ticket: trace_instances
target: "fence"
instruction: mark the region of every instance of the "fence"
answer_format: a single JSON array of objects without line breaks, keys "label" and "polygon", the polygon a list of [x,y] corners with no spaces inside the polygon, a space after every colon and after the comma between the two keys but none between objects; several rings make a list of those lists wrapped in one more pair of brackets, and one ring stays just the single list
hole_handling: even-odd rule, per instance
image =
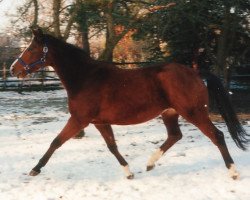
[{"label": "fence", "polygon": [[[12,77],[11,76],[7,67],[5,63],[4,65],[3,63],[2,70],[0,70],[0,91],[19,91],[17,92],[26,91],[34,91],[47,90],[51,90],[62,89],[63,87],[59,79],[55,73],[54,71],[48,70],[44,70],[38,71],[35,75],[35,77],[24,79],[20,79]],[[126,67],[131,67],[139,65],[137,64],[144,65],[152,64],[152,62],[140,62],[120,63],[115,63],[114,61],[114,64],[119,65],[123,68],[126,64]]]},{"label": "fence", "polygon": [[[5,63],[4,65],[3,63],[2,70],[0,70],[0,91],[30,91],[49,90],[53,90],[62,89],[63,87],[58,77],[54,71],[48,70],[42,70],[37,73],[33,77],[25,79],[20,79],[12,77],[11,76],[7,67]],[[250,74],[240,75],[235,74],[231,78],[231,89],[236,90],[250,90]],[[136,65],[140,64],[144,64],[148,65],[153,63],[149,62],[144,62],[140,63],[134,62],[130,62],[132,63],[113,63],[117,65],[123,66],[125,65],[130,67]]]},{"label": "fence", "polygon": [[54,71],[44,70],[42,70],[35,74],[35,76],[25,79],[20,79],[13,77],[11,77],[8,70],[7,69],[5,64],[4,63],[3,68],[0,72],[2,78],[0,78],[0,91],[19,91],[17,92],[25,91],[29,91],[50,90],[54,90],[61,89],[63,88],[61,83],[59,79],[56,75]]}]

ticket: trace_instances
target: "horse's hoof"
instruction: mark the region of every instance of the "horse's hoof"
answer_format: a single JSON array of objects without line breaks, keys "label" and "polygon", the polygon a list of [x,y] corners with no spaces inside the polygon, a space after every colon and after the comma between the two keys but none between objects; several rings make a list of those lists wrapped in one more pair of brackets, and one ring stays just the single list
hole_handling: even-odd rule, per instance
[{"label": "horse's hoof", "polygon": [[147,166],[146,171],[150,171],[150,170],[154,169],[155,165],[150,165],[152,166]]},{"label": "horse's hoof", "polygon": [[231,178],[234,180],[238,180],[240,177],[240,175],[235,168],[235,166],[236,165],[232,164],[229,169],[229,173]]},{"label": "horse's hoof", "polygon": [[127,179],[131,179],[129,180],[134,179],[134,174],[133,173],[131,174],[128,176],[127,175]]},{"label": "horse's hoof", "polygon": [[239,175],[235,175],[231,177],[233,180],[239,180],[240,176],[239,178]]},{"label": "horse's hoof", "polygon": [[31,170],[29,174],[31,176],[35,176],[39,174],[40,173],[40,169],[39,171]]},{"label": "horse's hoof", "polygon": [[239,180],[240,178],[240,176],[238,172],[233,173],[235,174],[231,174],[231,178],[234,180]]}]

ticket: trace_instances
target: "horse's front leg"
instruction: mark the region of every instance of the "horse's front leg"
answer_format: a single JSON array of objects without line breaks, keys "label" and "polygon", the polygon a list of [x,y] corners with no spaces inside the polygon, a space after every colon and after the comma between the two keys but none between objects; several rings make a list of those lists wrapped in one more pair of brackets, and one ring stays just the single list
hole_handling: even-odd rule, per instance
[{"label": "horse's front leg", "polygon": [[106,124],[108,125],[104,124],[106,125],[95,125],[95,127],[99,130],[105,141],[110,151],[117,159],[122,166],[126,176],[128,179],[132,179],[134,178],[134,174],[130,172],[129,166],[125,159],[123,157],[119,152],[116,144],[114,136],[113,131],[110,125]]},{"label": "horse's front leg", "polygon": [[[59,148],[61,145],[72,137],[76,135],[83,127],[82,124],[78,123],[79,122],[71,117],[63,129],[60,133],[52,142],[49,148],[42,158],[39,161],[37,165],[33,168],[29,174],[29,175],[34,176],[35,176],[41,172],[41,168],[45,166],[48,161],[57,148]],[[85,128],[87,125],[86,123]]]}]

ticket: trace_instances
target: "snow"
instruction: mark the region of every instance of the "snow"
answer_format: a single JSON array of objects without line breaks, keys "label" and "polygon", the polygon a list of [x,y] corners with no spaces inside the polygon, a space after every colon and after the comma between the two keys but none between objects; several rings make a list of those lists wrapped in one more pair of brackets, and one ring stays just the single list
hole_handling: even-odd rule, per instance
[{"label": "snow", "polygon": [[[107,148],[105,143],[95,128],[91,124],[86,130],[86,137],[80,140],[71,139],[59,149],[55,153],[39,175],[35,177],[28,176],[29,171],[34,167],[45,152],[56,135],[63,127],[69,116],[66,104],[66,93],[62,90],[57,91],[25,93],[5,92],[0,92],[0,200],[76,200],[80,199],[91,200],[150,200],[154,199],[161,200],[170,199],[181,200],[185,199],[200,200],[246,200],[250,199],[250,157],[249,152],[243,152],[237,148],[228,133],[224,123],[215,123],[218,128],[223,131],[231,154],[241,175],[241,179],[235,181],[230,178],[219,151],[201,132],[181,118],[180,122],[183,138],[158,161],[154,170],[146,172],[146,164],[149,158],[164,141],[166,137],[165,128],[159,118],[143,124],[127,126],[113,126],[119,149],[121,153],[129,163],[131,171],[135,174],[135,180],[127,180],[124,176],[123,171],[117,161]],[[250,124],[248,120],[243,127],[250,133]]]}]

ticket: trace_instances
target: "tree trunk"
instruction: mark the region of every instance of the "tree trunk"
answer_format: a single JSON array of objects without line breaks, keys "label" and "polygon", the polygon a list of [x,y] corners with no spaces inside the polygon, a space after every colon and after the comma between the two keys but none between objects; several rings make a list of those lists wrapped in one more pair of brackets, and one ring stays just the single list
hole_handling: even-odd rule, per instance
[{"label": "tree trunk", "polygon": [[[235,19],[235,15],[234,15],[230,13],[231,8],[228,4],[225,8],[224,20],[223,22],[221,35],[219,39],[218,45],[217,58],[217,63],[216,74],[219,75],[223,75],[224,80],[224,84],[227,89],[230,87],[231,75],[232,70],[230,64],[230,60],[227,60],[230,58],[230,54],[234,45],[235,35],[236,37],[237,20]],[[236,8],[235,13],[237,10]]]},{"label": "tree trunk", "polygon": [[90,51],[89,36],[89,27],[87,19],[88,19],[86,13],[81,13],[81,18],[79,22],[78,20],[78,30],[81,35],[81,39],[82,47],[87,54],[90,55]]},{"label": "tree trunk", "polygon": [[[113,61],[113,52],[116,46],[121,39],[127,34],[128,30],[124,30],[121,34],[117,35],[114,35],[111,39],[111,37],[106,36],[106,39],[105,48],[102,53],[99,57],[99,60],[103,60],[111,62]],[[107,33],[108,35],[108,32]]]},{"label": "tree trunk", "polygon": [[99,56],[99,60],[103,60],[111,62],[113,61],[113,52],[118,42],[125,36],[129,29],[128,27],[124,29],[122,33],[118,34],[115,31],[115,25],[113,17],[113,2],[109,2],[108,4],[108,8],[104,15],[106,19],[107,28],[106,29],[106,39],[105,48],[101,55]]},{"label": "tree trunk", "polygon": [[37,12],[39,12],[38,1],[37,0],[33,0],[34,8],[34,18],[32,24],[33,28],[34,27],[38,25],[38,17],[39,13]]},{"label": "tree trunk", "polygon": [[106,39],[105,48],[101,55],[100,55],[99,59],[102,60],[109,61],[113,61],[113,51],[115,47],[114,41],[115,35],[113,16],[112,14],[113,10],[113,2],[109,2],[107,5],[107,10],[104,15],[105,17],[107,26],[106,31]]},{"label": "tree trunk", "polygon": [[53,22],[52,26],[54,31],[55,36],[59,38],[63,38],[62,37],[60,29],[60,12],[61,4],[61,0],[53,0]]},{"label": "tree trunk", "polygon": [[90,47],[88,35],[88,31],[82,31],[81,33],[82,43],[82,47],[87,54],[90,55]]},{"label": "tree trunk", "polygon": [[113,44],[112,47],[110,43],[109,45],[109,42],[106,41],[106,46],[104,50],[100,56],[99,55],[99,60],[102,60],[112,62],[113,60],[113,52],[115,47]]},{"label": "tree trunk", "polygon": [[229,16],[230,12],[229,8],[226,8],[224,16],[224,19],[222,27],[221,34],[219,38],[218,44],[217,59],[216,74],[219,75],[223,74],[223,70],[225,69],[226,64],[226,60],[227,56],[226,53],[228,38],[230,22],[229,21]]},{"label": "tree trunk", "polygon": [[69,37],[72,26],[75,21],[75,18],[80,7],[81,1],[82,0],[76,0],[75,3],[74,7],[67,24],[64,32],[63,39],[66,41],[68,38]]}]

